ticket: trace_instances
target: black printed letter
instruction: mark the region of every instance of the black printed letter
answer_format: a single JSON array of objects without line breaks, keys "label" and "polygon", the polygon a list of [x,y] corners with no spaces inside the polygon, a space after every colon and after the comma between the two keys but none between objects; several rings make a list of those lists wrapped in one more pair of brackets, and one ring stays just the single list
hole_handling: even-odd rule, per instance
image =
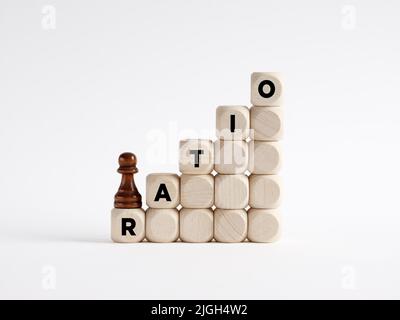
[{"label": "black printed letter", "polygon": [[194,167],[198,168],[199,167],[200,159],[200,154],[204,154],[204,150],[190,150],[190,154],[194,154],[195,158],[194,159]]},{"label": "black printed letter", "polygon": [[122,235],[125,236],[127,235],[127,230],[131,236],[135,236],[134,227],[135,229],[136,224],[135,220],[132,218],[122,218],[121,223],[122,221]]},{"label": "black printed letter", "polygon": [[154,201],[158,201],[162,198],[165,198],[167,202],[168,201],[171,201],[171,198],[167,189],[166,185],[162,183],[163,184],[160,184],[159,188],[155,197]]},{"label": "black printed letter", "polygon": [[230,129],[231,133],[234,133],[235,129],[235,115],[233,114],[231,115],[230,116]]},{"label": "black printed letter", "polygon": [[[264,80],[262,81],[261,81],[258,87],[258,93],[264,98],[269,98],[273,96],[275,92],[275,86],[273,82],[269,80]],[[266,85],[270,87],[270,91],[267,93],[265,93],[264,88]]]}]

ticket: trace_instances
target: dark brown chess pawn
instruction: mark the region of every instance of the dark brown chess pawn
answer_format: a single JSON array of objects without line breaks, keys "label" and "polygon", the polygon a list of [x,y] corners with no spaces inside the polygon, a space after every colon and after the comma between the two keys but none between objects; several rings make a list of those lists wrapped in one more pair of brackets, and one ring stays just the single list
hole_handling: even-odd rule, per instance
[{"label": "dark brown chess pawn", "polygon": [[121,183],[119,187],[118,191],[115,195],[114,200],[114,207],[123,209],[142,208],[142,198],[135,184],[134,179],[134,174],[138,172],[138,170],[136,166],[137,162],[136,156],[132,153],[127,152],[121,154],[118,159],[119,163],[119,167],[118,172],[122,174]]}]

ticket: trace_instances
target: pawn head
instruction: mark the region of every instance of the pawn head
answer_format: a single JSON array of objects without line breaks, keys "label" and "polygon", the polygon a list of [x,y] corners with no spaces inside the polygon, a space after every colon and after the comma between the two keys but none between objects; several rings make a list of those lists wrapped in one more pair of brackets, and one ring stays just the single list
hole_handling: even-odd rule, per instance
[{"label": "pawn head", "polygon": [[137,162],[137,158],[134,154],[129,152],[125,152],[120,155],[118,161],[120,166],[118,170],[119,173],[135,173],[138,171],[136,166]]}]

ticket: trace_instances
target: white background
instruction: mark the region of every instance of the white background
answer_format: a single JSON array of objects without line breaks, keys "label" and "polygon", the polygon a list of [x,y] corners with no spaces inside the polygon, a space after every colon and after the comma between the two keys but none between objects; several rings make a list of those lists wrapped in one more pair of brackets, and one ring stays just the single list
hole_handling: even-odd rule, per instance
[{"label": "white background", "polygon": [[[222,298],[230,299],[309,298],[400,298],[400,196],[399,192],[400,134],[399,87],[400,81],[399,1],[227,1],[156,1],[0,0],[0,298],[100,298],[161,299]],[[275,244],[145,244],[117,245],[110,242],[110,212],[119,183],[117,156],[124,151],[133,151],[139,158],[137,184],[144,197],[145,176],[151,172],[178,171],[177,160],[178,142],[181,137],[214,137],[215,107],[222,104],[250,104],[250,74],[254,71],[279,71],[285,74],[285,118],[284,165],[285,197],[282,209],[284,233],[281,241]],[[56,12],[54,26],[51,13]]]}]

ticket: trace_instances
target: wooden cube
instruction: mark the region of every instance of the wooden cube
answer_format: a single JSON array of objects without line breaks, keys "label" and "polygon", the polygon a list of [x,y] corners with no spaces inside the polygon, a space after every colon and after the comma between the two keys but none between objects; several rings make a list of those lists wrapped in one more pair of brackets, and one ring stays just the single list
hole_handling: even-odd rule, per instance
[{"label": "wooden cube", "polygon": [[154,173],[148,175],[146,181],[146,202],[148,207],[155,208],[175,208],[179,205],[180,199],[180,185],[179,176],[175,174],[169,173]]},{"label": "wooden cube", "polygon": [[266,107],[259,107],[253,106],[250,110],[250,124],[252,131],[252,135],[255,140],[268,141],[276,141],[281,140],[283,135],[282,114],[282,108],[276,107],[264,108]]},{"label": "wooden cube", "polygon": [[249,194],[249,189],[248,176],[240,174],[238,175],[220,175],[220,174],[215,177],[215,207],[222,209],[243,209],[248,206]]},{"label": "wooden cube", "polygon": [[249,109],[245,106],[219,106],[216,111],[216,134],[219,139],[234,140],[246,140],[249,136],[250,122],[250,118]]},{"label": "wooden cube", "polygon": [[185,242],[192,242],[196,243],[207,242],[211,241],[213,238],[213,211],[210,209],[191,209],[183,208],[180,212],[180,239]]},{"label": "wooden cube", "polygon": [[218,140],[214,143],[215,163],[214,168],[218,173],[223,174],[242,174],[247,170],[249,157],[248,146],[247,142],[243,141],[238,141]]},{"label": "wooden cube", "polygon": [[236,210],[232,210],[216,209],[214,213],[214,237],[216,241],[221,242],[232,243],[237,242],[241,242],[245,240],[247,235],[247,212],[243,209]]},{"label": "wooden cube", "polygon": [[192,139],[180,141],[180,150],[179,169],[182,174],[208,174],[212,172],[214,168],[214,150],[212,140]]},{"label": "wooden cube", "polygon": [[145,236],[145,212],[141,208],[133,209],[125,209],[113,208],[111,214],[111,237],[114,242],[129,243],[139,242],[143,240]]},{"label": "wooden cube", "polygon": [[146,212],[146,239],[151,242],[158,242],[163,243],[176,241],[179,237],[179,214],[177,209],[159,209],[149,208]]},{"label": "wooden cube", "polygon": [[211,208],[214,203],[214,177],[211,175],[189,175],[183,174],[180,179],[181,185],[180,189],[181,191],[181,205],[185,208]]},{"label": "wooden cube", "polygon": [[256,106],[279,106],[283,104],[282,93],[282,86],[281,75],[278,73],[274,73],[256,72],[251,74],[251,103]]},{"label": "wooden cube", "polygon": [[247,237],[249,241],[256,242],[273,242],[279,239],[280,235],[281,225],[279,212],[275,209],[255,209],[251,208],[248,212],[248,233]]},{"label": "wooden cube", "polygon": [[250,192],[249,199],[249,206],[253,208],[260,208],[271,209],[276,208],[280,205],[281,197],[281,180],[279,176],[275,175],[256,175],[252,174],[249,178],[249,188]]},{"label": "wooden cube", "polygon": [[279,142],[250,141],[249,144],[249,155],[248,170],[253,174],[277,174],[281,167],[281,150]]}]

